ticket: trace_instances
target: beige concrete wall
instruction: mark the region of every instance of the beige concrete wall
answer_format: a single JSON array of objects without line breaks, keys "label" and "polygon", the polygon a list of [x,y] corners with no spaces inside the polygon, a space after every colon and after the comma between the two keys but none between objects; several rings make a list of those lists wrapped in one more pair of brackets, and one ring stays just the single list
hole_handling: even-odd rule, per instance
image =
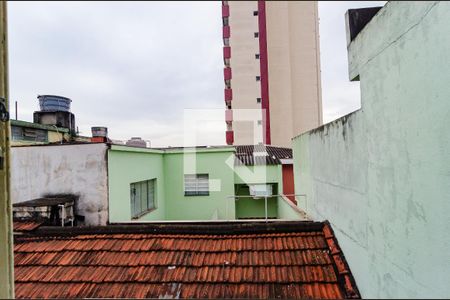
[{"label": "beige concrete wall", "polygon": [[273,2],[268,1],[266,4],[266,19],[267,37],[269,92],[270,124],[271,130],[271,141],[272,145],[291,147],[290,138],[293,137],[292,122],[292,89],[291,84],[290,37],[289,32],[290,28],[289,13],[289,4],[287,1]]},{"label": "beige concrete wall", "polygon": [[[260,63],[259,59],[255,59],[255,54],[259,53],[259,39],[254,37],[254,33],[259,31],[258,26],[258,16],[254,16],[253,11],[258,11],[258,6],[257,1],[229,1],[230,13],[229,21],[231,34],[230,38],[231,54],[231,58],[230,62],[232,70],[232,74],[231,87],[233,91],[232,109],[235,110],[232,127],[234,134],[235,145],[252,144],[262,141],[262,136],[259,132],[255,134],[254,130],[255,124],[251,120],[243,121],[238,120],[242,118],[247,120],[249,115],[259,114],[261,118],[263,114],[257,111],[252,111],[239,113],[238,109],[261,109],[261,104],[257,102],[257,98],[261,96],[261,91],[260,82],[255,77],[260,75]],[[263,128],[260,124],[258,128]]]},{"label": "beige concrete wall", "polygon": [[267,37],[269,80],[269,91],[271,138],[273,145],[291,147],[291,138],[299,134],[322,125],[322,119],[319,50],[318,21],[318,9],[316,1],[307,1],[303,2],[297,1],[267,1],[266,6]]},{"label": "beige concrete wall", "polygon": [[[297,1],[266,1],[266,19],[267,35],[269,94],[271,145],[291,147],[291,138],[299,134],[321,125],[322,121],[318,24],[318,9],[316,1],[301,2]],[[257,1],[228,1],[230,9],[229,23],[231,30],[230,40],[232,77],[231,84],[233,91],[232,109],[261,109],[261,103],[257,103],[256,99],[261,96],[261,83],[254,78],[260,75],[260,60],[255,58],[255,54],[260,53],[259,44],[259,38],[254,38],[254,32],[259,32],[258,17],[253,15],[253,11],[259,10]],[[263,126],[250,122],[236,121],[238,116],[235,112],[232,127],[234,134],[235,144],[252,144],[262,142]]]}]

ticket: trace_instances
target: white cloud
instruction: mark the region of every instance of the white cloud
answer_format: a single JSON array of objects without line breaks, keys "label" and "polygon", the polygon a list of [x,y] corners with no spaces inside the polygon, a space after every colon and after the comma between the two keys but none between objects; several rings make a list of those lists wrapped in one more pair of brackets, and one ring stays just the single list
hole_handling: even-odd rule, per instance
[{"label": "white cloud", "polygon": [[[83,134],[90,135],[90,126],[107,126],[112,139],[127,139],[133,135],[152,140],[152,146],[182,145],[183,129],[183,110],[187,108],[212,108],[223,109],[222,40],[221,1],[206,2],[9,2],[10,92],[12,102],[19,101],[19,119],[32,120],[32,112],[38,109],[37,94],[57,94],[72,98],[72,110],[76,116],[76,122]],[[327,122],[359,107],[359,83],[349,83],[347,77],[347,57],[345,39],[344,12],[351,7],[375,6],[381,3],[357,2],[319,3],[321,45],[321,54],[324,118]],[[208,124],[201,136],[200,144],[225,144],[225,123]]]}]

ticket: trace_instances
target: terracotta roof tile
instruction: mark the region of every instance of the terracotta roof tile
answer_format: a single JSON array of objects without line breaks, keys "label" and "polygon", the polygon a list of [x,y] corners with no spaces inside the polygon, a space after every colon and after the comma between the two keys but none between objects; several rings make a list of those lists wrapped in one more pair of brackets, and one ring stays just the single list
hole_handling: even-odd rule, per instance
[{"label": "terracotta roof tile", "polygon": [[28,220],[24,221],[14,220],[13,223],[13,231],[16,232],[32,231],[36,229],[41,226],[44,222],[42,219],[42,221],[32,220]]},{"label": "terracotta roof tile", "polygon": [[300,221],[298,229],[288,232],[267,232],[240,234],[171,234],[137,233],[81,234],[44,236],[40,235],[20,236],[15,237],[15,264],[16,298],[151,298],[166,297],[197,298],[352,298],[359,297],[355,283],[329,224],[324,222],[319,229],[303,231]]}]

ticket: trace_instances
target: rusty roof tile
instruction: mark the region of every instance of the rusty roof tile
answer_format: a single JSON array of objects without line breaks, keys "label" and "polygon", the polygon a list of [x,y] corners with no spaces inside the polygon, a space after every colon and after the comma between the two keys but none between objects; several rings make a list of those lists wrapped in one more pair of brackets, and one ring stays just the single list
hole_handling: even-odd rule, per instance
[{"label": "rusty roof tile", "polygon": [[36,229],[42,225],[45,221],[46,220],[22,220],[24,221],[18,220],[14,220],[13,223],[13,231],[16,232],[23,232],[32,231]]},{"label": "rusty roof tile", "polygon": [[320,228],[303,232],[301,222],[296,231],[235,234],[161,234],[145,232],[137,233],[81,234],[44,236],[36,233],[15,237],[15,260],[16,298],[156,298],[160,297],[203,298],[358,298],[359,294],[356,285],[329,223],[325,222]]}]

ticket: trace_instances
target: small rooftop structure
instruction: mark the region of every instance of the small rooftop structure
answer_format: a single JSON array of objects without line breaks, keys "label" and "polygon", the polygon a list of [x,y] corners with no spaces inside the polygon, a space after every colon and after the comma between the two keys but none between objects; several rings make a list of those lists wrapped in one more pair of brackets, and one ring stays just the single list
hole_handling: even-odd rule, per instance
[{"label": "small rooftop structure", "polygon": [[77,196],[72,195],[63,195],[61,196],[50,196],[17,203],[13,203],[13,217],[19,227],[19,221],[33,222],[41,224],[54,225],[60,225],[64,226],[65,223],[70,222],[73,226],[74,218],[74,207]]},{"label": "small rooftop structure", "polygon": [[147,142],[140,137],[132,137],[131,139],[126,142],[126,144],[127,146],[138,147],[146,148],[147,146]]},{"label": "small rooftop structure", "polygon": [[42,227],[32,233],[15,236],[15,294],[17,298],[253,298],[359,298],[359,293],[345,259],[329,223],[306,222],[241,223],[236,222],[205,224],[186,224],[174,223],[99,227],[95,228],[71,228],[59,229]]},{"label": "small rooftop structure", "polygon": [[282,160],[292,159],[292,149],[288,148],[269,146],[271,145],[243,145],[239,146],[235,146],[236,152],[235,165],[273,165],[282,164]]},{"label": "small rooftop structure", "polygon": [[65,97],[53,95],[38,95],[37,99],[38,97],[40,107],[40,111],[35,111],[33,114],[33,122],[38,124],[54,126],[61,127],[69,129],[72,136],[76,134],[75,127],[75,118],[74,114],[70,112],[70,103],[73,101],[70,99]]}]

